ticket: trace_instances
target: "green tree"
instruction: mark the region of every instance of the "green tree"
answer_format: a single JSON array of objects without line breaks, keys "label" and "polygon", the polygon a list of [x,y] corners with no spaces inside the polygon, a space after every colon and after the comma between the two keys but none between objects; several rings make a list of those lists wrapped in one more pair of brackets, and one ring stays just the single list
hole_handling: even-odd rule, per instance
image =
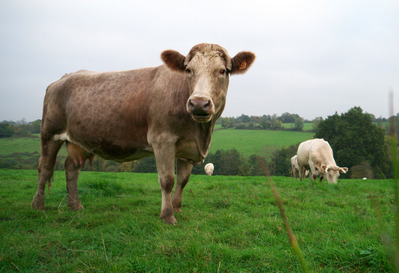
[{"label": "green tree", "polygon": [[319,117],[315,118],[312,122],[312,131],[316,132],[319,124],[321,123],[319,122],[323,121],[323,118],[322,117]]},{"label": "green tree", "polygon": [[142,173],[156,173],[157,171],[156,165],[156,161],[154,156],[150,157],[148,157],[138,160],[133,170],[133,172]]},{"label": "green tree", "polygon": [[304,126],[304,124],[302,118],[299,117],[295,119],[294,126],[295,130],[302,131],[302,130]]},{"label": "green tree", "polygon": [[228,127],[235,127],[235,119],[236,118],[232,117],[230,119],[230,126]]},{"label": "green tree", "polygon": [[225,128],[226,129],[230,127],[231,122],[230,118],[226,117],[227,118],[223,118],[222,121],[222,128]]},{"label": "green tree", "polygon": [[11,137],[14,133],[15,135],[15,130],[14,126],[8,123],[3,122],[1,123],[0,124],[0,138],[9,137]]},{"label": "green tree", "polygon": [[370,114],[366,113],[359,107],[353,107],[346,113],[339,115],[337,113],[320,122],[314,138],[323,138],[329,142],[334,152],[334,157],[338,165],[348,167],[350,172],[351,168],[364,162],[368,162],[372,168],[377,179],[382,176],[381,172],[388,175],[389,169],[388,149],[385,140],[385,129],[379,127],[373,123]]},{"label": "green tree", "polygon": [[40,133],[41,125],[41,120],[37,119],[39,120],[36,120],[30,123],[30,132],[34,134]]},{"label": "green tree", "polygon": [[281,129],[282,127],[282,122],[280,120],[276,119],[273,124],[273,128],[276,129]]},{"label": "green tree", "polygon": [[283,113],[280,117],[280,121],[281,119],[282,123],[294,123],[297,118],[299,118],[301,117],[297,114],[291,114],[287,112]]}]

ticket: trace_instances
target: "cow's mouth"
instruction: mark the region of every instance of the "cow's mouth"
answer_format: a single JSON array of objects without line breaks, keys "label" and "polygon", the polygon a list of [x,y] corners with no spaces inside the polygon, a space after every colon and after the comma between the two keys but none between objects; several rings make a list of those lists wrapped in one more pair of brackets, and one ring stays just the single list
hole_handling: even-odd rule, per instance
[{"label": "cow's mouth", "polygon": [[192,114],[192,118],[197,122],[204,122],[202,123],[209,122],[211,120],[212,116],[211,114]]}]

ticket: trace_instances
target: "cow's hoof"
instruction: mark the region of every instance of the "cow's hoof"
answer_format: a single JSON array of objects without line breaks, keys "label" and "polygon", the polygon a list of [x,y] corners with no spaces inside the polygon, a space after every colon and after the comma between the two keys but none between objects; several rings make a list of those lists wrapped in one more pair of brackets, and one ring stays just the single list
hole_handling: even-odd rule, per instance
[{"label": "cow's hoof", "polygon": [[33,201],[32,204],[32,209],[36,210],[40,210],[44,211],[45,209],[44,204],[44,200],[40,200],[40,198],[36,196],[35,196]]},{"label": "cow's hoof", "polygon": [[32,203],[32,209],[34,210],[38,210],[45,211],[45,209],[44,205],[37,205],[36,203]]},{"label": "cow's hoof", "polygon": [[173,225],[177,224],[177,221],[173,215],[169,217],[160,217],[162,218],[164,223],[169,224],[173,224]]},{"label": "cow's hoof", "polygon": [[178,208],[174,208],[174,212],[181,213],[182,211],[180,207],[176,207]]},{"label": "cow's hoof", "polygon": [[72,211],[84,210],[83,209],[85,208],[80,204],[75,205],[77,204],[73,205],[68,205]]}]

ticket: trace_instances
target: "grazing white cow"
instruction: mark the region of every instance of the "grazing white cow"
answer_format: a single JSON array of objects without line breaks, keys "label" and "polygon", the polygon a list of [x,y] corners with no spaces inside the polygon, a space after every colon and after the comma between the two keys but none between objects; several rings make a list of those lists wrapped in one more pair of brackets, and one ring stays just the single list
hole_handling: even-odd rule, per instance
[{"label": "grazing white cow", "polygon": [[318,174],[320,177],[320,183],[324,177],[327,179],[328,183],[335,183],[336,185],[340,173],[346,173],[349,169],[346,167],[341,167],[337,166],[335,161],[333,157],[333,152],[331,147],[328,142],[323,139],[313,139],[301,143],[298,148],[297,157],[300,168],[300,181],[304,178],[303,172],[305,169],[309,169],[312,176],[313,180],[316,180]]},{"label": "grazing white cow", "polygon": [[[293,177],[296,179],[301,175],[299,175],[300,167],[298,163],[297,156],[297,155],[294,155],[291,159],[292,176]],[[309,171],[307,170],[305,170],[305,178],[308,175]]]},{"label": "grazing white cow", "polygon": [[291,159],[292,176],[293,177],[296,179],[299,175],[300,168],[297,160],[297,155],[294,155]]},{"label": "grazing white cow", "polygon": [[209,163],[205,165],[204,169],[206,174],[208,174],[210,177],[213,173],[214,169],[214,165],[211,163]]}]

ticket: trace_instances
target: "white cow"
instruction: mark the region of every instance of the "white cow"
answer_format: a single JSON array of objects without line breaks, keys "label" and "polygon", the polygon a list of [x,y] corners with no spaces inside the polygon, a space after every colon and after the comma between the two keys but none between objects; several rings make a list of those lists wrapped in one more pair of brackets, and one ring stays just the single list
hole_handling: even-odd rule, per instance
[{"label": "white cow", "polygon": [[[293,177],[296,179],[301,176],[299,174],[300,168],[300,167],[298,163],[297,156],[298,155],[294,155],[291,159],[292,176]],[[309,171],[307,170],[305,170],[305,178],[308,175]]]},{"label": "white cow", "polygon": [[293,177],[296,179],[299,175],[300,168],[297,160],[297,155],[294,155],[291,159],[292,176]]},{"label": "white cow", "polygon": [[341,167],[337,166],[335,161],[333,157],[333,152],[331,147],[328,142],[323,139],[313,139],[301,143],[298,148],[297,157],[298,162],[300,167],[300,181],[304,178],[303,172],[305,169],[309,169],[312,176],[313,180],[316,180],[318,174],[320,177],[320,183],[324,177],[327,179],[328,183],[335,183],[336,185],[340,173],[346,173],[349,169],[346,167]]},{"label": "white cow", "polygon": [[205,165],[204,169],[206,174],[208,174],[210,177],[213,173],[214,169],[214,165],[211,163],[209,163]]}]

